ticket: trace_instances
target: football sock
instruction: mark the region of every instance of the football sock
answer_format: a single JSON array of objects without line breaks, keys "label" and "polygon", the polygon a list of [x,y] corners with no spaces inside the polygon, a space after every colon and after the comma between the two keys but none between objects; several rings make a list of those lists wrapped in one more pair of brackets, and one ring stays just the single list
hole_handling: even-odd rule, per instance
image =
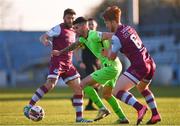
[{"label": "football sock", "polygon": [[36,104],[36,102],[40,100],[44,95],[45,94],[49,91],[48,90],[44,85],[42,86],[36,90],[36,91],[32,97],[29,103],[30,106],[32,106]]},{"label": "football sock", "polygon": [[102,102],[102,101],[97,93],[94,88],[90,86],[86,86],[84,89],[85,94],[96,104],[98,108],[103,108],[105,106]]},{"label": "football sock", "polygon": [[117,94],[116,97],[117,98],[123,102],[127,104],[132,106],[133,107],[138,111],[142,109],[143,107],[143,105],[137,101],[137,99],[129,92],[120,90]]},{"label": "football sock", "polygon": [[107,100],[107,101],[110,105],[119,118],[122,119],[126,118],[124,113],[121,108],[118,102],[114,96],[112,96],[112,97]]},{"label": "football sock", "polygon": [[[93,105],[93,101],[89,98],[88,105],[91,106]],[[98,92],[98,88],[94,88],[96,92]]]},{"label": "football sock", "polygon": [[76,120],[78,120],[82,119],[83,115],[82,116],[83,112],[82,114],[83,110],[83,96],[81,95],[74,95],[73,98],[73,106],[75,107],[76,113]]},{"label": "football sock", "polygon": [[148,89],[146,89],[140,93],[144,96],[144,97],[146,101],[146,102],[151,110],[152,112],[152,114],[153,116],[158,114],[157,107],[157,105],[155,101],[153,93]]}]

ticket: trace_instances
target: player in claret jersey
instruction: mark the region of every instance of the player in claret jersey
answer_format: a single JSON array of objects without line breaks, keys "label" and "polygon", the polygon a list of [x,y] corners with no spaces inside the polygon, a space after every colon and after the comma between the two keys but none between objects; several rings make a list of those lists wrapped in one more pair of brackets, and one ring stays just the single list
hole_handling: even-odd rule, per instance
[{"label": "player in claret jersey", "polygon": [[132,106],[137,110],[138,114],[137,124],[139,124],[142,120],[147,110],[147,107],[138,102],[137,100],[129,91],[132,87],[136,86],[138,90],[144,97],[148,105],[152,112],[152,116],[151,119],[146,123],[149,124],[154,124],[161,120],[160,114],[159,113],[157,109],[156,101],[155,101],[153,93],[150,91],[149,86],[150,83],[154,74],[156,67],[155,63],[145,47],[144,46],[136,31],[131,27],[126,25],[121,24],[120,20],[121,16],[121,9],[116,6],[111,6],[113,7],[109,7],[104,11],[103,16],[106,25],[108,29],[112,32],[114,32],[114,34],[112,38],[112,43],[111,50],[108,55],[108,58],[112,60],[116,59],[119,49],[121,53],[125,54],[130,61],[131,62],[131,66],[122,74],[118,80],[113,92],[114,95],[123,102]]},{"label": "player in claret jersey", "polygon": [[[49,72],[46,83],[42,86],[36,90],[35,94],[32,97],[29,103],[29,105],[24,107],[24,115],[28,118],[29,118],[29,114],[28,113],[31,107],[37,103],[42,97],[52,89],[55,87],[59,78],[62,78],[67,85],[72,89],[74,93],[73,100],[73,106],[75,107],[76,111],[76,122],[92,122],[91,120],[87,120],[83,118],[83,94],[82,90],[80,86],[80,76],[75,67],[73,66],[72,61],[72,51],[71,51],[57,57],[51,57]],[[47,32],[40,37],[40,41],[47,47],[50,43],[52,44],[52,49],[55,49],[60,50],[72,44],[75,40],[75,33],[73,29],[72,30],[72,25],[75,15],[75,14],[74,10],[70,9],[66,9],[64,12],[64,23],[57,25]],[[52,43],[50,41],[52,39]]]}]

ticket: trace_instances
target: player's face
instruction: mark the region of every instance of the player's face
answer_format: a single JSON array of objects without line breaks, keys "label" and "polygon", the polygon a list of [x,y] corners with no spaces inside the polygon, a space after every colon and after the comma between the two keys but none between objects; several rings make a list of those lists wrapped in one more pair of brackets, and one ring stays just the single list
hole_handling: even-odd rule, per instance
[{"label": "player's face", "polygon": [[75,15],[69,14],[68,14],[64,16],[64,22],[67,27],[71,28],[75,17]]},{"label": "player's face", "polygon": [[88,22],[88,26],[90,30],[96,30],[97,28],[97,23],[93,20],[89,21]]},{"label": "player's face", "polygon": [[111,21],[104,21],[106,25],[106,26],[111,32],[115,32],[115,27],[113,22]]},{"label": "player's face", "polygon": [[81,36],[82,34],[82,25],[80,24],[75,24],[73,27],[74,30],[77,35],[77,36]]},{"label": "player's face", "polygon": [[83,36],[85,32],[86,29],[88,29],[86,24],[76,24],[73,26],[73,30],[74,29],[76,34],[78,35],[76,36]]}]

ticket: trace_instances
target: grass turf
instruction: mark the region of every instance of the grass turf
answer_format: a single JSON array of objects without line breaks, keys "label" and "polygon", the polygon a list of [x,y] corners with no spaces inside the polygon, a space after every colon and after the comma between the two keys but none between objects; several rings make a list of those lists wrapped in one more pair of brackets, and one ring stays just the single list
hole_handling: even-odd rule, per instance
[{"label": "grass turf", "polygon": [[[75,123],[75,114],[74,109],[71,104],[70,98],[72,95],[72,91],[66,88],[57,88],[46,95],[38,104],[44,108],[46,114],[44,119],[38,122],[34,122],[25,118],[23,114],[23,107],[28,104],[29,100],[36,89],[29,89],[18,88],[14,89],[0,89],[0,125],[84,125]],[[180,87],[151,87],[156,97],[158,107],[162,117],[162,121],[156,125],[180,125]],[[115,122],[118,118],[117,117],[105,100],[103,100],[106,106],[111,110],[112,114],[105,118],[97,122],[94,122],[90,124],[85,124],[93,126],[96,125],[98,126],[103,125],[120,125]],[[130,125],[136,124],[137,113],[133,108],[121,102],[119,103],[130,121]],[[94,119],[98,111],[84,111],[84,117],[90,119]],[[140,101],[145,104],[144,100],[136,90],[130,91],[137,96]],[[152,112],[148,111],[143,120],[142,124],[149,120]],[[86,97],[84,106],[87,102]]]}]

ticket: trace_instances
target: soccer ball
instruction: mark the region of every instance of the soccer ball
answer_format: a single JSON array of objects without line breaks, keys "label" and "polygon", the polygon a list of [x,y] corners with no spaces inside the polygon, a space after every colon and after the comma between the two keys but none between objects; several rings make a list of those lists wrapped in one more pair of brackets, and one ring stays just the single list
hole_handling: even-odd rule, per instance
[{"label": "soccer ball", "polygon": [[45,115],[45,113],[42,107],[40,106],[32,106],[29,111],[29,118],[34,121],[39,121],[43,119]]}]

